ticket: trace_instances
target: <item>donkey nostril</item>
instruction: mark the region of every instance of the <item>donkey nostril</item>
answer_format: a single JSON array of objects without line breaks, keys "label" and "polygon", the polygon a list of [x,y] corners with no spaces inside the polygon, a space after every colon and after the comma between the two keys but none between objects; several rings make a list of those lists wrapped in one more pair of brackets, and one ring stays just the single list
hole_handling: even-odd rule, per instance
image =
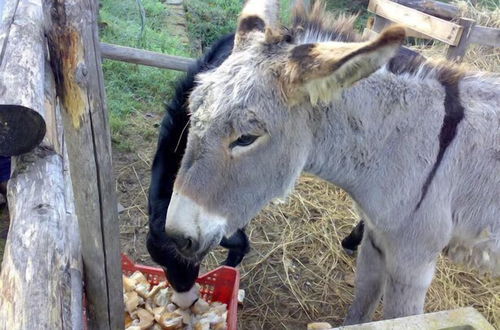
[{"label": "donkey nostril", "polygon": [[185,240],[185,244],[184,249],[188,250],[191,249],[191,248],[193,244],[192,240],[190,238],[186,238]]},{"label": "donkey nostril", "polygon": [[178,249],[182,251],[188,251],[192,249],[194,244],[192,238],[184,236],[178,235],[180,236],[176,236],[172,237]]}]

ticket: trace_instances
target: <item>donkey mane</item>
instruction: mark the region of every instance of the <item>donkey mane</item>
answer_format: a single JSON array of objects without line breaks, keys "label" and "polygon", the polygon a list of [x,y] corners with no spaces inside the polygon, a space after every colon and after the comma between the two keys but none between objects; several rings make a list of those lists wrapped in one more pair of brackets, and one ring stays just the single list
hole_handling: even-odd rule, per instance
[{"label": "donkey mane", "polygon": [[336,15],[326,10],[326,4],[322,1],[316,1],[310,10],[299,0],[293,9],[292,22],[292,36],[296,44],[303,44],[330,41],[347,42],[355,42],[362,41],[361,37],[355,30],[354,25],[357,15],[350,15],[340,14]]}]

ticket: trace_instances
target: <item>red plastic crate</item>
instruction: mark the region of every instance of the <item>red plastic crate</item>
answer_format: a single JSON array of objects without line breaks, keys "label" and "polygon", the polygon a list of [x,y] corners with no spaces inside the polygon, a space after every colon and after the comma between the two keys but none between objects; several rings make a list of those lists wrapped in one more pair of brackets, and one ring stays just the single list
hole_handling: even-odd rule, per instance
[{"label": "red plastic crate", "polygon": [[[215,301],[227,304],[227,330],[237,330],[237,310],[238,304],[237,300],[240,276],[239,271],[232,267],[222,266],[199,277],[196,282],[201,286],[200,292],[202,298],[209,302]],[[156,285],[160,282],[166,280],[164,272],[161,268],[157,268],[138,264],[134,264],[130,258],[122,253],[122,271],[124,275],[129,276],[136,271],[141,271],[152,285]]]}]

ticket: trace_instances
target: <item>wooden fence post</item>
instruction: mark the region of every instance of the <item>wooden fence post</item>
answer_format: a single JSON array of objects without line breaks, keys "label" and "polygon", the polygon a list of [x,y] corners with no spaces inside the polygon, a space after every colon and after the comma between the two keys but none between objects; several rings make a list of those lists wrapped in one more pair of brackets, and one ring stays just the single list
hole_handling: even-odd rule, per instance
[{"label": "wooden fence post", "polygon": [[461,18],[459,20],[459,24],[463,27],[463,31],[459,43],[455,46],[449,46],[447,51],[446,58],[449,60],[457,61],[461,61],[465,54],[470,42],[471,33],[476,23],[473,19]]},{"label": "wooden fence post", "polygon": [[10,226],[0,274],[0,329],[5,330],[30,329],[36,324],[38,328],[83,330],[83,299],[82,288],[83,282],[79,230],[73,204],[73,194],[69,170],[69,161],[64,148],[61,119],[55,93],[55,86],[52,72],[46,69],[45,91],[45,119],[49,128],[46,138],[41,146],[26,154],[13,158],[14,171],[8,185],[8,195],[10,214]]},{"label": "wooden fence post", "polygon": [[29,1],[15,0],[3,2],[2,13],[3,19],[0,23],[0,155],[10,156],[28,152],[41,142],[45,134],[45,124],[43,118],[43,102],[44,56],[42,0]]},{"label": "wooden fence post", "polygon": [[89,329],[123,329],[124,323],[123,318],[124,314],[117,206],[113,174],[110,135],[101,64],[101,57],[97,26],[98,3],[94,0],[45,0],[49,23],[48,40],[52,69],[56,74],[57,92],[62,104],[65,140],[70,161],[70,171],[74,190],[75,204],[82,240],[82,255],[85,277],[85,288],[89,321]]}]

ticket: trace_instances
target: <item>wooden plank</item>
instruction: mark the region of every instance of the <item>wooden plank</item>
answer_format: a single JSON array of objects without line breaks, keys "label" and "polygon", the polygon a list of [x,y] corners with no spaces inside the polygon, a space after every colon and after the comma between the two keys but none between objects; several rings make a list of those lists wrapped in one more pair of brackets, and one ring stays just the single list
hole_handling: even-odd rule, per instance
[{"label": "wooden plank", "polygon": [[57,90],[63,109],[62,113],[65,139],[70,163],[71,178],[74,190],[75,207],[82,239],[82,255],[85,277],[85,290],[87,299],[88,329],[123,329],[123,303],[118,219],[116,209],[115,183],[113,175],[110,134],[101,66],[101,58],[97,27],[98,1],[88,0],[46,0],[46,15],[50,20],[47,31],[52,70],[56,73]]},{"label": "wooden plank", "polygon": [[470,34],[469,39],[470,37],[470,42],[483,45],[496,47],[500,47],[500,29],[496,28],[487,27],[481,26],[474,26]]},{"label": "wooden plank", "polygon": [[[377,15],[375,15],[375,16],[374,22],[371,29],[367,23],[367,28],[372,31],[370,32],[366,32],[368,36],[369,35],[373,36],[373,32],[374,33],[378,34],[379,33],[385,28],[393,24],[390,20],[387,19]],[[405,28],[406,32],[406,36],[408,37],[412,37],[424,39],[431,39],[433,38],[426,35],[416,31],[410,28],[407,27]]]},{"label": "wooden plank", "polygon": [[417,10],[424,13],[447,20],[451,20],[460,17],[460,9],[455,5],[439,1],[429,0],[392,0],[395,2],[400,4]]},{"label": "wooden plank", "polygon": [[187,71],[189,67],[195,63],[194,59],[176,56],[173,56],[155,52],[145,50],[122,46],[104,43],[101,43],[101,50],[103,58],[150,66],[160,68],[181,71]]},{"label": "wooden plank", "polygon": [[447,55],[446,56],[448,60],[457,61],[461,61],[465,54],[468,46],[470,43],[470,36],[471,32],[475,25],[475,21],[471,19],[463,18],[459,18],[459,24],[464,28],[459,44],[456,46],[450,46],[447,51]]},{"label": "wooden plank", "polygon": [[459,43],[463,28],[459,25],[447,21],[418,11],[393,2],[388,0],[370,0],[368,7],[369,11],[399,24],[402,24],[414,30],[451,45],[455,46]]},{"label": "wooden plank", "polygon": [[10,0],[5,3],[3,19],[0,25],[0,111],[0,155],[16,155],[27,152],[40,143],[45,133],[45,124],[43,120],[43,111],[44,49],[43,19],[42,0]]},{"label": "wooden plank", "polygon": [[38,328],[51,329],[83,329],[82,286],[82,273],[80,243],[78,224],[74,211],[72,186],[70,181],[67,156],[63,149],[63,135],[59,129],[62,125],[56,100],[54,79],[50,70],[45,70],[45,115],[55,121],[50,127],[50,139],[43,141],[44,146],[35,148],[32,152],[13,158],[13,174],[8,186],[9,202],[11,221],[0,276],[0,329],[31,329],[36,324]]}]

